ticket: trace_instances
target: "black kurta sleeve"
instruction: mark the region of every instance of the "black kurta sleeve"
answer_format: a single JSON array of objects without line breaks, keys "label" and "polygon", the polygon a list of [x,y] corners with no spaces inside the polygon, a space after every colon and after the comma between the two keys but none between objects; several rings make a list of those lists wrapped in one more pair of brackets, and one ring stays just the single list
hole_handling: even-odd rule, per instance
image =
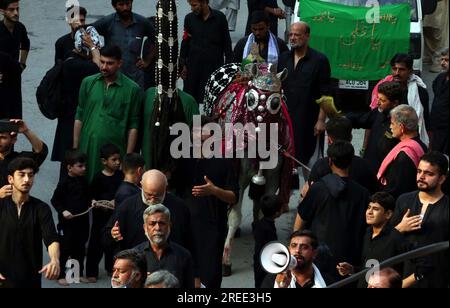
[{"label": "black kurta sleeve", "polygon": [[184,286],[182,286],[183,288],[192,289],[195,287],[194,267],[194,263],[191,255],[190,254],[186,261],[186,268],[184,269],[183,276]]},{"label": "black kurta sleeve", "polygon": [[183,38],[181,43],[180,54],[180,63],[182,66],[187,64],[190,47],[191,39],[191,33],[189,20],[187,15],[184,21],[184,29]]},{"label": "black kurta sleeve", "polygon": [[243,55],[247,40],[247,38],[243,38],[238,41],[234,49],[233,54],[233,62],[236,63],[241,63],[243,60]]},{"label": "black kurta sleeve", "polygon": [[313,166],[309,175],[308,181],[310,186],[312,182],[313,183],[317,182],[319,179],[328,174],[332,172],[328,164],[328,162],[326,158],[317,161]]},{"label": "black kurta sleeve", "polygon": [[320,65],[319,70],[320,68],[319,79],[320,94],[321,96],[325,95],[329,96],[332,95],[331,82],[331,67],[328,59],[324,56],[322,56],[320,61]]},{"label": "black kurta sleeve", "polygon": [[144,22],[145,30],[145,34],[152,43],[153,45],[155,42],[155,40],[156,36],[154,27],[152,23],[147,19],[146,18]]},{"label": "black kurta sleeve", "polygon": [[62,215],[62,213],[68,208],[66,208],[64,200],[66,196],[67,191],[65,187],[64,182],[60,182],[57,186],[51,199],[51,203],[52,205],[58,213]]},{"label": "black kurta sleeve", "polygon": [[346,114],[346,118],[350,120],[352,122],[352,126],[354,129],[357,128],[371,129],[374,123],[377,116],[378,111],[379,110],[375,109],[364,113],[350,112]]},{"label": "black kurta sleeve", "polygon": [[97,31],[100,35],[105,36],[107,35],[108,30],[110,23],[111,25],[112,20],[111,16],[107,16],[98,20],[91,25],[97,30]]},{"label": "black kurta sleeve", "polygon": [[96,201],[101,199],[100,196],[102,192],[101,191],[101,187],[103,187],[101,184],[100,173],[96,173],[98,174],[95,174],[93,179],[90,185],[89,186],[89,193],[93,200],[97,200]]},{"label": "black kurta sleeve", "polygon": [[57,234],[51,211],[48,205],[44,203],[41,203],[37,211],[40,228],[43,240],[46,247],[50,246],[53,242],[58,242],[58,234]]},{"label": "black kurta sleeve", "polygon": [[416,167],[409,157],[403,152],[400,152],[395,160],[391,164],[388,168],[385,174],[386,181],[386,185],[382,189],[383,191],[391,194],[394,198],[398,198],[402,194],[413,191],[417,189],[416,182],[416,173],[417,175]]},{"label": "black kurta sleeve", "polygon": [[30,41],[28,36],[27,31],[24,25],[19,23],[20,27],[21,27],[20,32],[20,50],[29,51],[30,49]]},{"label": "black kurta sleeve", "polygon": [[33,152],[34,156],[34,159],[39,166],[44,162],[48,154],[48,146],[44,143],[43,142],[43,147],[41,151],[39,152]]},{"label": "black kurta sleeve", "polygon": [[24,157],[33,159],[38,166],[41,166],[42,164],[45,160],[48,154],[48,148],[46,144],[44,143],[43,142],[43,147],[41,151],[39,152],[35,152],[34,150],[31,152],[24,151],[19,154],[20,157]]},{"label": "black kurta sleeve", "polygon": [[185,204],[183,202],[183,220],[184,220],[183,224],[185,232],[183,240],[182,240],[184,244],[186,249],[193,255],[195,250],[194,245],[194,235],[192,231],[192,228],[190,227],[192,222],[191,218],[191,214],[189,210]]},{"label": "black kurta sleeve", "polygon": [[289,49],[285,41],[279,38],[277,38],[278,45],[279,49],[279,55],[280,55],[285,52],[288,51],[289,51]]},{"label": "black kurta sleeve", "polygon": [[59,60],[62,61],[63,61],[64,57],[64,53],[62,44],[60,40],[57,40],[55,44],[55,65]]},{"label": "black kurta sleeve", "polygon": [[429,96],[428,92],[426,88],[418,87],[419,93],[419,97],[422,105],[424,109],[424,115],[425,125],[427,130],[430,130],[430,115],[429,100]]},{"label": "black kurta sleeve", "polygon": [[107,223],[102,230],[102,243],[105,248],[112,249],[116,246],[116,242],[114,240],[111,235],[111,231],[114,226],[114,225],[117,220],[117,215],[116,210],[115,208],[114,212]]},{"label": "black kurta sleeve", "polygon": [[309,229],[313,220],[315,216],[317,203],[318,202],[317,197],[321,193],[322,189],[321,190],[322,183],[316,183],[311,186],[308,192],[305,197],[299,205],[297,209],[300,217],[303,221],[303,229]]}]

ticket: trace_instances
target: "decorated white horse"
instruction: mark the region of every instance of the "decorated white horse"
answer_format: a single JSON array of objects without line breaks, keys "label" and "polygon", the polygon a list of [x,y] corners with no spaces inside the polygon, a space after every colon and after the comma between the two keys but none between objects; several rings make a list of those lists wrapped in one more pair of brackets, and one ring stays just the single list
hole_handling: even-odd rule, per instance
[{"label": "decorated white horse", "polygon": [[[242,217],[241,209],[245,190],[251,183],[249,196],[254,200],[253,215],[254,220],[259,219],[259,211],[258,200],[264,194],[279,194],[283,203],[283,212],[287,212],[291,188],[292,171],[294,170],[294,162],[288,158],[294,156],[294,149],[292,125],[284,102],[281,87],[282,80],[286,78],[287,70],[277,73],[274,65],[252,63],[245,65],[242,70],[240,64],[228,64],[218,69],[212,76],[206,87],[204,112],[207,116],[217,118],[218,123],[225,127],[226,123],[237,124],[254,124],[255,130],[234,129],[234,137],[223,136],[224,150],[230,150],[230,145],[235,153],[240,150],[245,152],[244,158],[239,159],[240,169],[239,180],[240,194],[238,203],[231,207],[228,219],[228,233],[225,244],[223,257],[224,271],[224,276],[231,275],[231,251],[233,238],[241,223]],[[261,166],[264,160],[259,156],[249,158],[255,140],[261,143],[261,127],[267,127],[271,124],[277,124],[276,136],[278,140],[275,144],[271,143],[268,136],[264,135],[267,149],[276,153],[278,162],[274,168],[262,170]],[[267,148],[267,143],[271,148]]]}]

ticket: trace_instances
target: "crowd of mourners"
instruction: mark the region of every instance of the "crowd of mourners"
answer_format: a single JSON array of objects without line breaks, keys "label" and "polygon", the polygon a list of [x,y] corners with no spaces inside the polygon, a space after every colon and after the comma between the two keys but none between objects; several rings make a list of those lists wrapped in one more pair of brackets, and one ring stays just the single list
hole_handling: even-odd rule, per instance
[{"label": "crowd of mourners", "polygon": [[[305,179],[288,248],[297,265],[277,274],[268,274],[261,264],[260,255],[266,244],[278,240],[275,221],[287,208],[277,194],[266,194],[256,201],[260,211],[252,225],[254,240],[254,288],[318,288],[327,286],[392,257],[432,244],[448,242],[449,208],[448,190],[449,60],[448,47],[433,51],[440,60],[442,70],[429,89],[413,69],[414,58],[408,54],[394,54],[390,60],[391,74],[380,80],[372,91],[370,106],[366,111],[331,115],[321,102],[333,100],[332,72],[328,56],[308,46],[313,34],[307,22],[297,22],[290,25],[288,43],[278,37],[277,22],[287,16],[274,0],[248,0],[249,13],[245,36],[233,48],[229,31],[235,31],[239,1],[187,0],[193,11],[184,17],[184,35],[181,41],[177,78],[183,78],[184,88],[175,90],[180,106],[168,112],[158,99],[162,92],[157,78],[162,61],[156,47],[160,37],[154,18],[148,18],[133,12],[133,0],[110,0],[114,12],[87,25],[88,11],[83,7],[69,7],[66,13],[71,32],[58,39],[55,45],[55,65],[61,69],[63,106],[59,113],[50,159],[60,163],[59,180],[51,199],[51,206],[30,195],[38,169],[49,155],[49,148],[23,120],[21,74],[26,69],[30,43],[26,27],[19,20],[20,0],[0,0],[0,107],[0,288],[40,288],[42,276],[64,286],[74,283],[95,284],[101,275],[101,264],[110,277],[112,288],[220,288],[223,276],[231,275],[229,260],[223,260],[229,210],[240,200],[239,161],[225,158],[207,158],[173,159],[159,129],[165,114],[192,127],[193,115],[199,115],[205,100],[205,85],[214,71],[226,63],[259,62],[269,63],[288,73],[282,84],[287,110],[292,121],[296,160],[302,163],[298,173]],[[349,284],[355,287],[449,288],[449,249],[416,258],[410,258]],[[352,130],[365,129],[364,145],[358,156],[352,143]],[[15,145],[20,134],[29,141],[32,150],[22,151]],[[43,265],[43,243],[47,249],[50,261]],[[214,118],[202,117],[202,125],[212,122]],[[211,136],[202,132],[201,143]],[[51,211],[57,212],[56,224]],[[73,276],[74,261],[78,272]]]}]

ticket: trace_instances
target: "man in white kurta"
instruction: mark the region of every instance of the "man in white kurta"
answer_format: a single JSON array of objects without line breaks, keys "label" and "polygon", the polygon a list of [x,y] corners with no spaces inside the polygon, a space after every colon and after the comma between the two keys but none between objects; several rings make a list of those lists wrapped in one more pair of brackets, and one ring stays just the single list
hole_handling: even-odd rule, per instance
[{"label": "man in white kurta", "polygon": [[226,9],[225,14],[228,22],[229,30],[230,31],[235,31],[237,22],[237,17],[238,11],[240,7],[240,0],[211,0],[209,1],[211,9],[221,10]]}]

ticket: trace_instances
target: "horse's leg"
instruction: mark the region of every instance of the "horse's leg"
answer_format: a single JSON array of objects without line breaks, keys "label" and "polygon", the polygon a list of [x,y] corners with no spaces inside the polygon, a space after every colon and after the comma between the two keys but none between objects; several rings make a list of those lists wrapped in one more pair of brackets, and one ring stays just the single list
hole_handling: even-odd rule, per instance
[{"label": "horse's leg", "polygon": [[239,180],[239,184],[240,190],[238,203],[232,206],[228,217],[228,230],[227,237],[225,243],[223,257],[223,264],[229,266],[231,265],[231,254],[232,244],[236,231],[240,225],[242,220],[242,204],[246,187],[248,186],[250,181],[250,177],[248,173],[248,169],[249,165],[247,159],[242,159],[240,165]]}]

